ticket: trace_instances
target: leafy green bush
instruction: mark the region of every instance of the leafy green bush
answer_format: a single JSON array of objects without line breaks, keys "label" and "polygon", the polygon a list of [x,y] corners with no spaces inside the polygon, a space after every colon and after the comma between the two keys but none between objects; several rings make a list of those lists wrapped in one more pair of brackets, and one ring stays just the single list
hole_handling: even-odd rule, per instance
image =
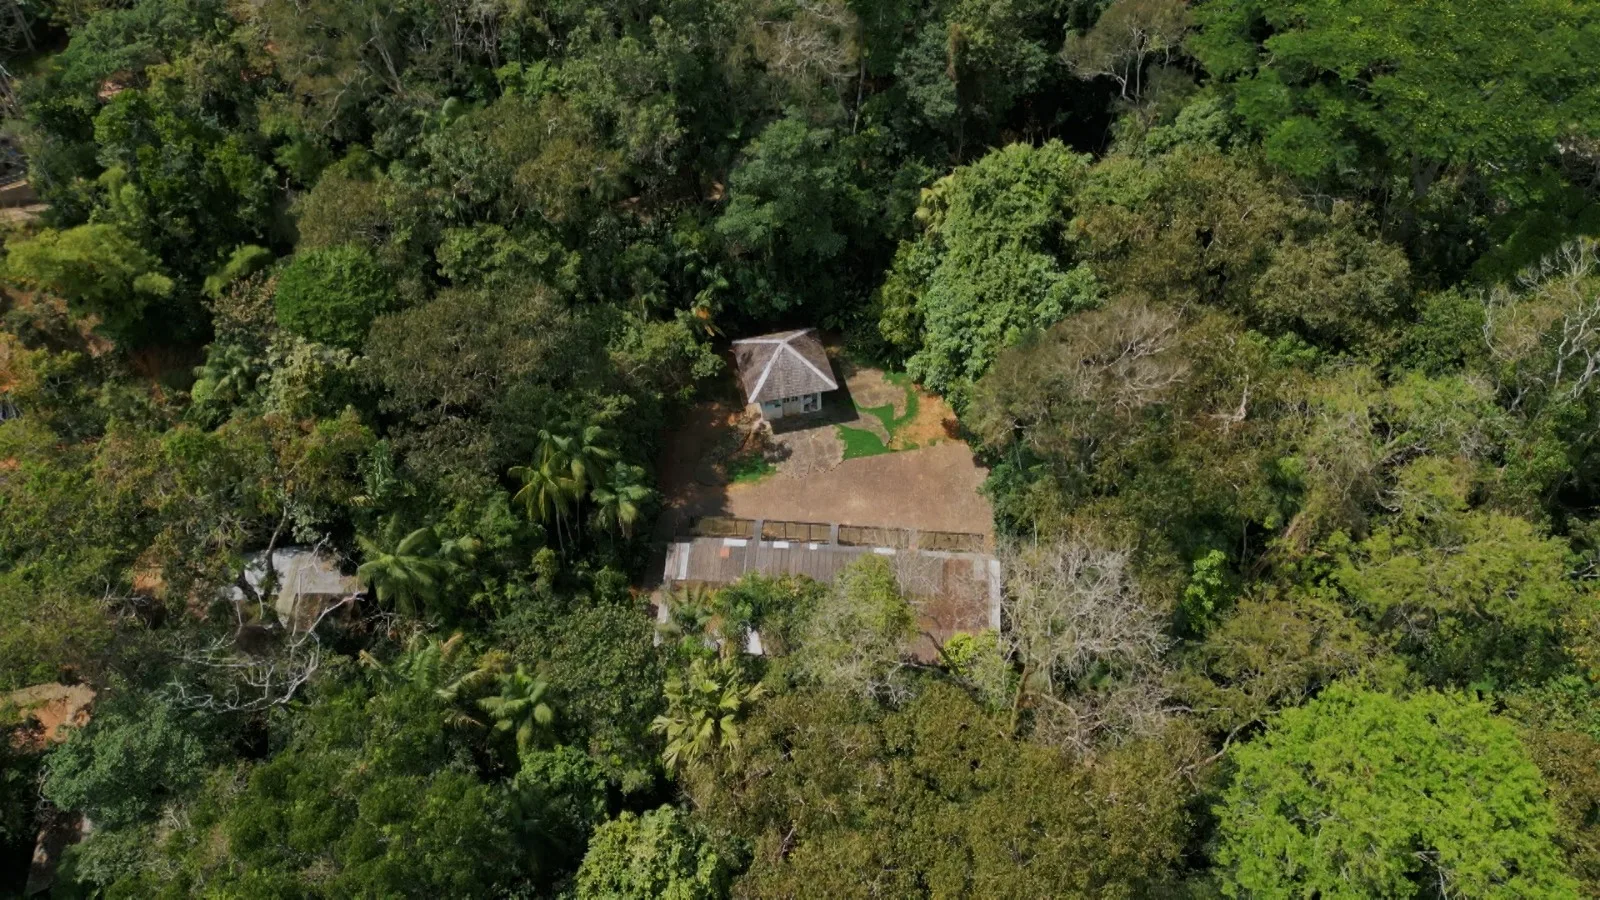
[{"label": "leafy green bush", "polygon": [[1227,582],[1226,571],[1227,557],[1223,551],[1214,549],[1195,560],[1189,584],[1185,587],[1179,607],[1180,618],[1184,627],[1190,632],[1196,634],[1203,633],[1220,612],[1226,599]]},{"label": "leafy green bush", "polygon": [[1492,715],[1487,706],[1452,695],[1425,692],[1406,699],[1336,685],[1307,706],[1283,712],[1265,735],[1233,751],[1238,772],[1219,809],[1222,844],[1218,854],[1225,894],[1232,896],[1425,896],[1424,884],[1444,883],[1460,896],[1552,897],[1577,896],[1552,837],[1555,825],[1543,783],[1511,724]]},{"label": "leafy green bush", "polygon": [[613,900],[707,900],[727,895],[731,886],[734,860],[724,851],[719,851],[704,830],[685,813],[668,805],[638,816],[625,811],[619,818],[602,825],[591,842],[577,877],[577,897]]},{"label": "leafy green bush", "polygon": [[87,727],[73,731],[66,742],[50,755],[43,794],[59,808],[85,813],[98,826],[113,829],[149,818],[167,800],[198,783],[209,754],[200,736],[199,721],[166,702],[153,701],[104,704]]},{"label": "leafy green bush", "polygon": [[233,249],[226,263],[206,278],[203,283],[203,289],[207,296],[217,299],[230,284],[266,268],[273,262],[274,256],[270,250],[257,245],[245,244]]},{"label": "leafy green bush", "polygon": [[394,290],[389,276],[370,252],[358,246],[345,245],[333,248],[304,251],[296,255],[284,269],[278,283],[275,300],[278,321],[281,326],[313,341],[356,349],[362,344],[373,318],[394,306]]}]

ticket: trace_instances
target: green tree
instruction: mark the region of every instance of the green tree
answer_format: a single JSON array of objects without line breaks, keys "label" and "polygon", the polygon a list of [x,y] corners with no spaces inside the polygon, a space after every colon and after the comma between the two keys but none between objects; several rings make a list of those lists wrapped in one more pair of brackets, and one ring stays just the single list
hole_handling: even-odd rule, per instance
[{"label": "green tree", "polygon": [[508,291],[448,288],[422,303],[376,319],[365,346],[366,364],[381,389],[381,407],[401,417],[410,466],[420,478],[443,481],[459,475],[481,480],[496,479],[509,465],[536,457],[538,429],[558,410],[570,410],[572,395],[556,396],[561,390],[610,387],[604,354],[593,320],[567,308],[552,292],[533,283]]},{"label": "green tree", "polygon": [[494,731],[513,734],[519,754],[532,749],[543,734],[553,725],[556,716],[548,682],[528,673],[522,664],[518,664],[514,671],[501,674],[498,693],[479,699],[477,705],[494,721]]},{"label": "green tree", "polygon": [[911,897],[1162,896],[1175,889],[1189,823],[1183,806],[1195,793],[1179,772],[1194,749],[1181,731],[1098,755],[1093,767],[1074,764],[1056,750],[1006,738],[1002,718],[987,713],[958,685],[935,681],[897,710],[834,692],[797,692],[773,697],[746,723],[744,748],[721,777],[693,794],[697,813],[751,842],[752,864],[735,889],[743,896]]},{"label": "green tree", "polygon": [[609,784],[601,764],[587,752],[567,743],[543,749],[533,749],[518,754],[516,775],[512,778],[509,790],[522,821],[524,833],[534,840],[538,867],[537,877],[571,872],[582,857],[584,848],[596,827],[606,820]]},{"label": "green tree", "polygon": [[361,535],[356,538],[365,558],[356,574],[364,583],[373,588],[379,603],[390,604],[403,615],[418,616],[439,612],[445,588],[444,580],[448,563],[440,554],[441,542],[432,526],[425,526],[401,535],[398,530],[398,518],[391,518],[380,541]]},{"label": "green tree", "polygon": [[1227,599],[1228,580],[1227,575],[1227,555],[1222,551],[1213,549],[1194,561],[1189,582],[1185,587],[1179,605],[1179,613],[1183,627],[1193,635],[1203,634],[1222,612],[1222,607]]},{"label": "green tree", "polygon": [[1122,99],[1138,101],[1146,87],[1146,66],[1154,61],[1167,62],[1179,48],[1192,23],[1187,5],[1179,0],[1115,0],[1101,12],[1088,32],[1069,34],[1060,56],[1081,77],[1107,77],[1117,84]]},{"label": "green tree", "polygon": [[665,687],[668,710],[653,721],[651,730],[666,737],[663,759],[669,769],[676,771],[712,762],[721,754],[738,748],[740,741],[740,723],[766,691],[762,684],[746,685],[736,661],[724,659],[713,663],[696,657],[684,672],[670,676]]},{"label": "green tree", "polygon": [[99,704],[89,725],[71,732],[67,741],[50,754],[42,794],[60,809],[82,812],[100,827],[117,829],[149,818],[199,783],[211,756],[198,719],[159,699],[120,699]]},{"label": "green tree", "polygon": [[1219,808],[1221,840],[1217,855],[1224,893],[1230,896],[1297,895],[1410,897],[1444,895],[1526,897],[1564,897],[1577,895],[1552,838],[1556,824],[1538,771],[1529,760],[1511,725],[1493,716],[1483,703],[1426,691],[1406,699],[1336,684],[1307,706],[1282,712],[1264,735],[1231,751],[1238,771]]},{"label": "green tree", "polygon": [[1385,651],[1379,639],[1368,633],[1333,592],[1295,588],[1281,592],[1263,588],[1263,596],[1243,596],[1183,657],[1172,681],[1175,694],[1199,713],[1199,719],[1218,734],[1226,734],[1263,720],[1280,709],[1298,707],[1339,679],[1400,687],[1409,673],[1398,657]]},{"label": "green tree", "polygon": [[457,115],[443,116],[440,126],[426,130],[419,143],[427,157],[427,168],[416,174],[423,193],[419,201],[430,204],[432,220],[455,226],[490,220],[511,226],[525,211],[549,225],[579,227],[595,218],[603,204],[623,198],[621,176],[625,171],[619,152],[609,144],[594,118],[564,95],[547,94],[539,97],[506,96],[479,108],[453,103]]},{"label": "green tree", "polygon": [[[93,119],[98,160],[105,168],[95,182],[101,193],[99,218],[115,222],[193,284],[199,284],[241,244],[265,242],[279,191],[264,141],[250,130],[224,125],[223,116],[248,117],[250,81],[212,70],[203,50],[159,70],[147,88],[131,86],[110,98]],[[220,69],[250,67],[243,48],[223,42],[214,51]]]},{"label": "green tree", "polygon": [[1446,464],[1425,457],[1400,471],[1396,491],[1401,507],[1398,521],[1384,524],[1359,543],[1335,540],[1339,562],[1332,579],[1398,651],[1409,656],[1422,672],[1437,682],[1463,684],[1479,678],[1530,678],[1549,672],[1562,665],[1566,618],[1592,612],[1597,601],[1569,579],[1569,546],[1564,540],[1548,537],[1526,519],[1496,512],[1465,509],[1464,487]]},{"label": "green tree", "polygon": [[1269,160],[1303,177],[1347,173],[1420,202],[1443,176],[1484,181],[1496,195],[1525,203],[1553,171],[1559,140],[1600,134],[1600,89],[1596,89],[1600,43],[1590,10],[1568,4],[1522,0],[1465,10],[1445,0],[1392,4],[1377,0],[1221,0],[1197,8],[1201,31],[1187,44],[1213,76],[1224,83],[1245,123],[1261,136]]},{"label": "green tree", "polygon": [[78,314],[97,316],[108,334],[122,338],[134,333],[150,303],[173,292],[174,281],[157,271],[158,261],[115,226],[97,223],[63,230],[45,229],[32,238],[8,243],[4,271],[5,277],[21,285],[62,296]]},{"label": "green tree", "polygon": [[1476,313],[1481,311],[1480,342],[1488,352],[1488,369],[1500,391],[1502,404],[1524,424],[1517,449],[1509,455],[1505,482],[1522,496],[1518,505],[1527,511],[1547,503],[1561,491],[1592,492],[1600,481],[1594,448],[1600,414],[1600,283],[1600,242],[1586,238],[1569,242],[1523,273],[1516,285],[1498,286],[1478,298]]},{"label": "green tree", "polygon": [[1306,203],[1289,180],[1273,174],[1248,157],[1187,146],[1155,157],[1111,155],[1095,165],[1084,191],[1077,231],[1094,271],[1110,294],[1171,303],[1201,302],[1228,309],[1270,336],[1290,331],[1320,345],[1360,352],[1383,347],[1388,329],[1409,310],[1410,268],[1402,249],[1374,237],[1366,208],[1339,202],[1329,210]]},{"label": "green tree", "polygon": [[1282,455],[1276,411],[1292,397],[1293,370],[1272,358],[1270,342],[1244,332],[1232,317],[1191,307],[1184,311],[1119,296],[1101,308],[1078,313],[1003,353],[974,390],[965,423],[1000,460],[989,482],[999,521],[1022,534],[1084,531],[1118,536],[1118,543],[1138,544],[1142,564],[1172,572],[1213,547],[1232,547],[1245,520],[1276,530],[1292,508],[1273,479]]},{"label": "green tree", "polygon": [[1088,160],[1053,140],[1038,148],[1018,143],[994,151],[973,164],[959,168],[925,191],[916,217],[923,230],[916,241],[902,244],[880,293],[881,330],[888,341],[910,355],[906,367],[915,379],[940,392],[961,391],[988,369],[1000,351],[1030,331],[1047,327],[1072,311],[1098,303],[1100,287],[1087,266],[1077,259],[1075,231],[1070,225],[1075,196],[1088,171]]},{"label": "green tree", "polygon": [[292,258],[284,268],[278,280],[274,300],[279,324],[286,329],[314,341],[354,349],[361,348],[373,319],[394,305],[394,292],[389,276],[369,251],[356,245],[344,245],[333,248],[303,251]]},{"label": "green tree", "polygon": [[747,313],[758,316],[775,313],[803,302],[829,281],[817,282],[819,270],[824,270],[844,254],[852,238],[864,231],[870,212],[870,197],[855,182],[854,174],[833,130],[812,127],[797,117],[788,117],[768,125],[748,147],[729,179],[729,204],[716,223],[716,229],[732,243],[735,255],[749,255],[769,266],[771,285],[752,285],[753,296],[745,302]]},{"label": "green tree", "polygon": [[609,778],[627,791],[647,789],[655,783],[659,769],[659,744],[649,733],[652,720],[662,710],[666,649],[656,645],[653,624],[641,599],[627,597],[625,590],[620,598],[591,594],[576,602],[522,597],[496,624],[497,645],[515,659],[538,659],[540,675],[560,688],[560,716],[563,729],[587,736],[588,745]]},{"label": "green tree", "polygon": [[894,568],[885,556],[870,554],[857,559],[839,573],[831,590],[821,596],[799,629],[798,646],[791,651],[798,673],[821,684],[869,697],[902,698],[908,689],[904,669],[917,623],[916,616],[900,588]]},{"label": "green tree", "polygon": [[285,746],[265,760],[225,767],[208,780],[194,803],[175,821],[168,840],[160,844],[164,864],[129,874],[116,889],[131,895],[216,893],[305,897],[396,896],[478,896],[495,893],[514,882],[536,862],[518,841],[511,799],[504,787],[477,778],[465,732],[447,726],[444,702],[429,691],[398,683],[376,693],[360,680],[329,677],[281,733]]},{"label": "green tree", "polygon": [[1594,896],[1600,889],[1600,820],[1593,814],[1600,805],[1600,689],[1588,678],[1573,674],[1501,695],[1509,715],[1524,726],[1520,736],[1545,779],[1560,829],[1557,839],[1564,849],[1583,896]]},{"label": "green tree", "polygon": [[21,91],[33,182],[64,224],[91,221],[117,225],[189,283],[199,283],[233,246],[246,242],[261,243],[278,196],[267,139],[256,131],[256,102],[276,84],[251,30],[240,28],[223,3],[212,0],[143,0],[129,4],[73,3],[78,12],[61,17],[74,22],[64,51],[41,59],[39,77],[27,77]]},{"label": "green tree", "polygon": [[[972,148],[983,148],[998,135],[1017,101],[1042,85],[1050,70],[1051,52],[1045,44],[1058,40],[1061,32],[1048,6],[1023,0],[966,0],[930,10],[933,14],[918,17],[917,30],[893,62],[897,88],[906,94],[908,110],[925,126],[937,132],[947,159],[957,162],[970,158]],[[890,8],[870,11],[891,21],[902,12]]]},{"label": "green tree", "polygon": [[[89,674],[106,661],[106,653],[116,633],[112,611],[88,584],[78,584],[78,573],[59,572],[57,577],[41,577],[27,570],[0,573],[0,691],[58,679],[67,671]],[[97,547],[89,553],[96,557],[104,551]],[[55,506],[58,516],[65,507]]]},{"label": "green tree", "polygon": [[583,900],[713,900],[729,895],[736,861],[726,849],[719,848],[699,822],[675,807],[665,806],[637,815],[628,811],[601,826],[591,840],[577,875],[577,896]]}]

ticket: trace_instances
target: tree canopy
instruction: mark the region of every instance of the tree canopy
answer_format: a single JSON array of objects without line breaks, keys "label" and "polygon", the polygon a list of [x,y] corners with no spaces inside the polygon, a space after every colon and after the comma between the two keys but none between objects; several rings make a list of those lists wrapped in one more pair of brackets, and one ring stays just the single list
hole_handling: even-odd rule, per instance
[{"label": "tree canopy", "polygon": [[1474,896],[1572,896],[1577,889],[1549,838],[1555,821],[1538,773],[1509,723],[1496,719],[1483,705],[1446,694],[1422,693],[1404,700],[1338,685],[1304,707],[1281,712],[1264,735],[1233,755],[1240,770],[1220,807],[1224,893],[1229,895],[1312,892],[1343,896],[1426,896],[1448,892]]},{"label": "tree canopy", "polygon": [[[82,815],[95,826],[60,856],[53,893],[113,897],[800,897],[1600,896],[1600,11],[1564,0],[1073,0],[753,0],[517,3],[509,0],[15,0],[0,3],[0,897],[23,892],[36,834]],[[733,340],[816,327],[842,388],[812,417],[765,423],[730,366]],[[836,573],[733,576],[785,533],[795,555],[834,525],[893,530]],[[725,546],[724,577],[685,583],[660,561],[667,543],[737,510],[767,524]],[[63,730],[51,729],[61,691],[96,699]]]}]

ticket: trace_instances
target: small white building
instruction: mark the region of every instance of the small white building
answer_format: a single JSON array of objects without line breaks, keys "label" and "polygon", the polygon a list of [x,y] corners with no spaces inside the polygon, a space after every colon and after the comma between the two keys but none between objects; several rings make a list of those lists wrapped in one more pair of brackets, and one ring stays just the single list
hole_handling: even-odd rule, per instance
[{"label": "small white building", "polygon": [[738,372],[749,403],[758,405],[764,418],[770,421],[790,416],[817,412],[822,409],[822,394],[839,388],[826,353],[814,328],[765,335],[734,341],[733,346]]},{"label": "small white building", "polygon": [[[360,580],[341,571],[338,560],[333,555],[312,547],[297,546],[277,549],[273,552],[271,562],[275,574],[276,592],[273,597],[263,599],[269,601],[283,621],[297,623],[315,619],[329,606],[364,591]],[[260,592],[267,583],[267,561],[264,552],[259,551],[246,556],[243,577],[253,590]],[[230,587],[229,593],[234,602],[246,602],[245,592],[236,585]]]}]

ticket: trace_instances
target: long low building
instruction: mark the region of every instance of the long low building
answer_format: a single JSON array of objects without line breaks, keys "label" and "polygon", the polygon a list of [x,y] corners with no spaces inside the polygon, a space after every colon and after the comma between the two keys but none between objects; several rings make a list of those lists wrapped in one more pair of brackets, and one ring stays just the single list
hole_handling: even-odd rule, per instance
[{"label": "long low building", "polygon": [[[720,586],[733,583],[752,572],[767,576],[801,575],[830,584],[841,570],[862,555],[875,554],[889,558],[902,590],[915,603],[923,636],[914,651],[927,661],[938,657],[935,643],[941,644],[957,633],[1000,628],[1001,570],[998,560],[988,553],[917,548],[915,540],[897,542],[911,546],[858,546],[829,541],[783,540],[742,537],[695,536],[679,540],[669,546],[663,573],[664,586]],[[759,527],[750,530],[753,536],[763,533]]]}]

